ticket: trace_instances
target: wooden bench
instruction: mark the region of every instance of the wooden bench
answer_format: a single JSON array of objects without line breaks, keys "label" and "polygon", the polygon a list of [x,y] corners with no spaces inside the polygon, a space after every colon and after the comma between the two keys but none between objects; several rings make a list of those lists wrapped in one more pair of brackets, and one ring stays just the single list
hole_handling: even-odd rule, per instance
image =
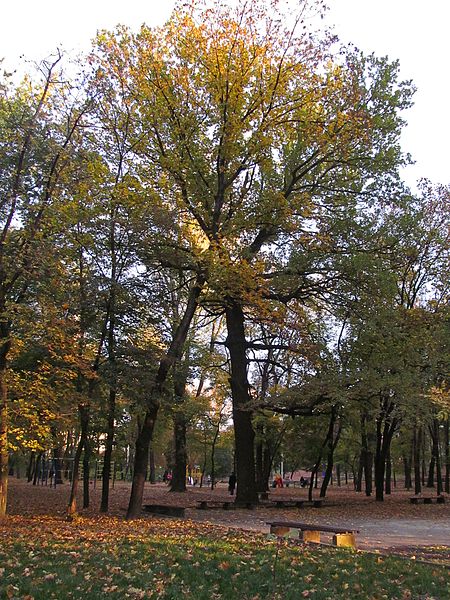
[{"label": "wooden bench", "polygon": [[355,534],[360,531],[351,528],[335,527],[324,525],[310,524],[288,521],[271,521],[266,523],[270,526],[270,532],[278,536],[284,536],[288,535],[291,529],[295,529],[299,530],[299,537],[304,542],[308,542],[321,543],[321,532],[328,533],[333,533],[333,545],[343,547],[347,547],[356,548]]},{"label": "wooden bench", "polygon": [[424,504],[430,504],[434,502],[443,504],[446,500],[445,496],[441,495],[437,496],[429,496],[415,495],[417,496],[410,497],[410,503],[414,504],[418,504],[421,502]]},{"label": "wooden bench", "polygon": [[154,514],[184,518],[185,516],[185,509],[184,507],[165,505],[148,504],[143,507],[145,511]]},{"label": "wooden bench", "polygon": [[305,505],[307,506],[311,506],[315,508],[320,508],[323,503],[323,499],[310,501],[308,500],[286,500],[278,499],[273,500],[273,505],[277,508],[285,508],[290,507],[301,508]]},{"label": "wooden bench", "polygon": [[224,501],[198,500],[196,508],[200,510],[215,509],[221,509],[228,510],[236,508],[233,501]]}]

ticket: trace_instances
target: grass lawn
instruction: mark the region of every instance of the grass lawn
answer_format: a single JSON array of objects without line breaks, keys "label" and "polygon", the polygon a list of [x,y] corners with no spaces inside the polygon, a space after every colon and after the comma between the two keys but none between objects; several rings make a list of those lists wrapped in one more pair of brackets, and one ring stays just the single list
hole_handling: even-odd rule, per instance
[{"label": "grass lawn", "polygon": [[328,547],[305,546],[292,541],[281,541],[256,533],[238,531],[186,521],[155,519],[138,520],[130,523],[114,518],[81,519],[71,524],[54,517],[26,518],[10,517],[0,524],[0,598],[43,599],[153,598],[238,599],[295,599],[308,598],[329,600],[342,598],[367,599],[446,599],[450,597],[449,571],[445,567],[422,564],[416,561],[343,550]]}]

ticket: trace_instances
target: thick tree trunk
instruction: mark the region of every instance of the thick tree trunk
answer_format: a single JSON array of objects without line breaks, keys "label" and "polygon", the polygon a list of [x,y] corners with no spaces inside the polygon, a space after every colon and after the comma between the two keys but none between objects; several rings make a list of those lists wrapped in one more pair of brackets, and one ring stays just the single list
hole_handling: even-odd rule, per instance
[{"label": "thick tree trunk", "polygon": [[141,428],[136,441],[134,463],[132,485],[127,515],[127,519],[132,519],[137,517],[141,514],[142,503],[147,467],[149,448],[159,408],[159,402],[155,399],[154,403],[147,410],[144,421]]},{"label": "thick tree trunk", "polygon": [[170,490],[173,492],[186,492],[186,479],[187,457],[186,430],[186,419],[184,413],[181,411],[176,411],[173,417],[174,431],[174,439],[175,455],[174,466],[172,474],[172,479],[170,483]]},{"label": "thick tree trunk", "polygon": [[40,474],[40,471],[42,467],[43,454],[42,450],[41,452],[39,452],[36,459],[34,472],[33,481],[33,486],[37,485]]},{"label": "thick tree trunk", "polygon": [[176,330],[168,351],[161,361],[155,380],[149,395],[146,414],[144,420],[137,437],[135,451],[132,486],[126,519],[132,519],[140,516],[148,460],[149,448],[163,392],[163,385],[167,378],[170,369],[182,356],[190,325],[197,308],[197,302],[205,280],[202,276],[198,276],[195,283],[191,289],[184,314]]},{"label": "thick tree trunk", "polygon": [[[189,371],[189,343],[185,351],[185,357],[182,364],[174,368],[174,409],[173,414],[174,436],[174,447],[175,451],[173,472],[170,484],[170,490],[174,492],[186,492],[187,447],[186,435],[187,427],[187,420],[184,411],[184,406],[186,395],[186,388]],[[205,458],[201,476],[200,487],[202,486],[203,482],[204,473],[206,469],[206,439],[205,442],[205,450],[204,454]]]},{"label": "thick tree trunk", "polygon": [[236,504],[256,504],[258,500],[256,481],[254,453],[254,431],[252,423],[252,409],[247,370],[248,364],[246,353],[246,342],[244,326],[244,314],[241,306],[231,300],[229,305],[226,309],[227,337],[226,345],[230,353],[231,369],[230,379],[233,405],[233,416],[235,440],[237,487]]},{"label": "thick tree trunk", "polygon": [[405,455],[403,456],[404,474],[404,485],[407,490],[411,489],[412,485],[412,476],[411,472],[412,468],[411,462],[411,458]]},{"label": "thick tree trunk", "polygon": [[31,452],[30,452],[28,464],[26,473],[27,481],[28,483],[32,481],[34,472],[35,464],[35,452],[33,451]]}]

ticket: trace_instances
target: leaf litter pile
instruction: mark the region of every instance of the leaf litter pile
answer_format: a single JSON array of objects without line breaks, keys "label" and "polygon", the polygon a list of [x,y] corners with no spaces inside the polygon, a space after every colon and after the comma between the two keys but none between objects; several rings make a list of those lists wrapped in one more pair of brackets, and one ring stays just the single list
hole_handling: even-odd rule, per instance
[{"label": "leaf litter pile", "polygon": [[[73,522],[66,522],[64,513],[67,491],[62,487],[55,490],[45,487],[37,488],[11,481],[10,517],[0,522],[0,598],[25,600],[79,598],[85,600],[104,598],[168,598],[263,600],[285,600],[307,598],[327,600],[344,598],[361,599],[442,600],[450,598],[450,575],[447,564],[450,549],[441,547],[399,548],[400,557],[338,549],[326,546],[305,545],[294,539],[280,540],[261,532],[230,528],[211,522],[148,517],[130,522],[124,521],[124,508],[129,487],[118,486],[112,491],[111,516],[96,516],[99,490],[92,490],[92,506]],[[308,511],[307,520],[349,517],[349,510],[362,514],[374,507],[365,501],[359,503],[353,494],[353,502],[338,500],[319,511]],[[207,490],[191,490],[186,494],[171,494],[166,489],[153,486],[148,493],[147,501],[155,500],[194,507],[197,499],[209,496]],[[231,525],[237,511],[208,511],[208,519],[229,517]],[[391,503],[391,511],[398,517],[402,509],[399,503]],[[188,517],[205,516],[205,511],[187,510]],[[427,514],[443,516],[441,508],[434,505]],[[259,514],[262,519],[266,518],[263,508],[246,514]],[[438,560],[436,564],[419,562],[420,558]],[[382,509],[388,519],[387,502]],[[415,506],[410,509],[420,515]],[[409,559],[413,553],[417,560]]]}]

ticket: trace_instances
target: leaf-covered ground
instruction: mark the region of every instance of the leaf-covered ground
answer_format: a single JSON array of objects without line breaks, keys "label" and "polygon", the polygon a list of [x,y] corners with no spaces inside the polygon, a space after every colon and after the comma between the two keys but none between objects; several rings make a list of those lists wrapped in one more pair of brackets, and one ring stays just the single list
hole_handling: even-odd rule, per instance
[{"label": "leaf-covered ground", "polygon": [[[91,485],[91,506],[72,524],[64,520],[69,488],[67,483],[55,489],[45,486],[33,486],[22,480],[10,479],[9,517],[0,523],[0,598],[33,599],[46,598],[161,598],[286,599],[307,597],[321,599],[357,598],[366,599],[450,599],[450,542],[443,544],[437,542],[439,535],[445,539],[450,520],[450,504],[413,506],[409,502],[410,492],[399,490],[381,504],[345,488],[332,488],[326,506],[320,509],[272,509],[261,507],[253,511],[196,510],[196,501],[200,499],[228,499],[225,485],[212,492],[204,488],[190,488],[186,494],[171,493],[165,485],[146,486],[144,502],[186,506],[186,520],[145,517],[129,524],[124,519],[130,488],[129,484],[118,482],[111,492],[110,516],[98,517],[100,486]],[[352,552],[325,546],[306,546],[293,539],[277,540],[269,537],[266,521],[281,516],[309,522],[361,524],[360,545],[376,552]],[[291,488],[276,491],[276,497],[305,497],[305,491]],[[373,543],[373,531],[386,540],[382,548]],[[392,533],[395,524],[401,524],[407,536]],[[417,525],[425,525],[429,536],[417,535]]]},{"label": "leaf-covered ground", "polygon": [[78,598],[86,600],[100,598],[144,598],[247,599],[251,600],[312,598],[326,600],[344,598],[367,599],[445,599],[450,597],[450,580],[447,569],[403,559],[326,547],[306,546],[294,541],[272,539],[265,534],[228,529],[214,525],[174,519],[143,519],[129,523],[115,517],[85,518],[69,523],[58,517],[34,517],[12,516],[0,524],[0,597],[26,600]]}]

